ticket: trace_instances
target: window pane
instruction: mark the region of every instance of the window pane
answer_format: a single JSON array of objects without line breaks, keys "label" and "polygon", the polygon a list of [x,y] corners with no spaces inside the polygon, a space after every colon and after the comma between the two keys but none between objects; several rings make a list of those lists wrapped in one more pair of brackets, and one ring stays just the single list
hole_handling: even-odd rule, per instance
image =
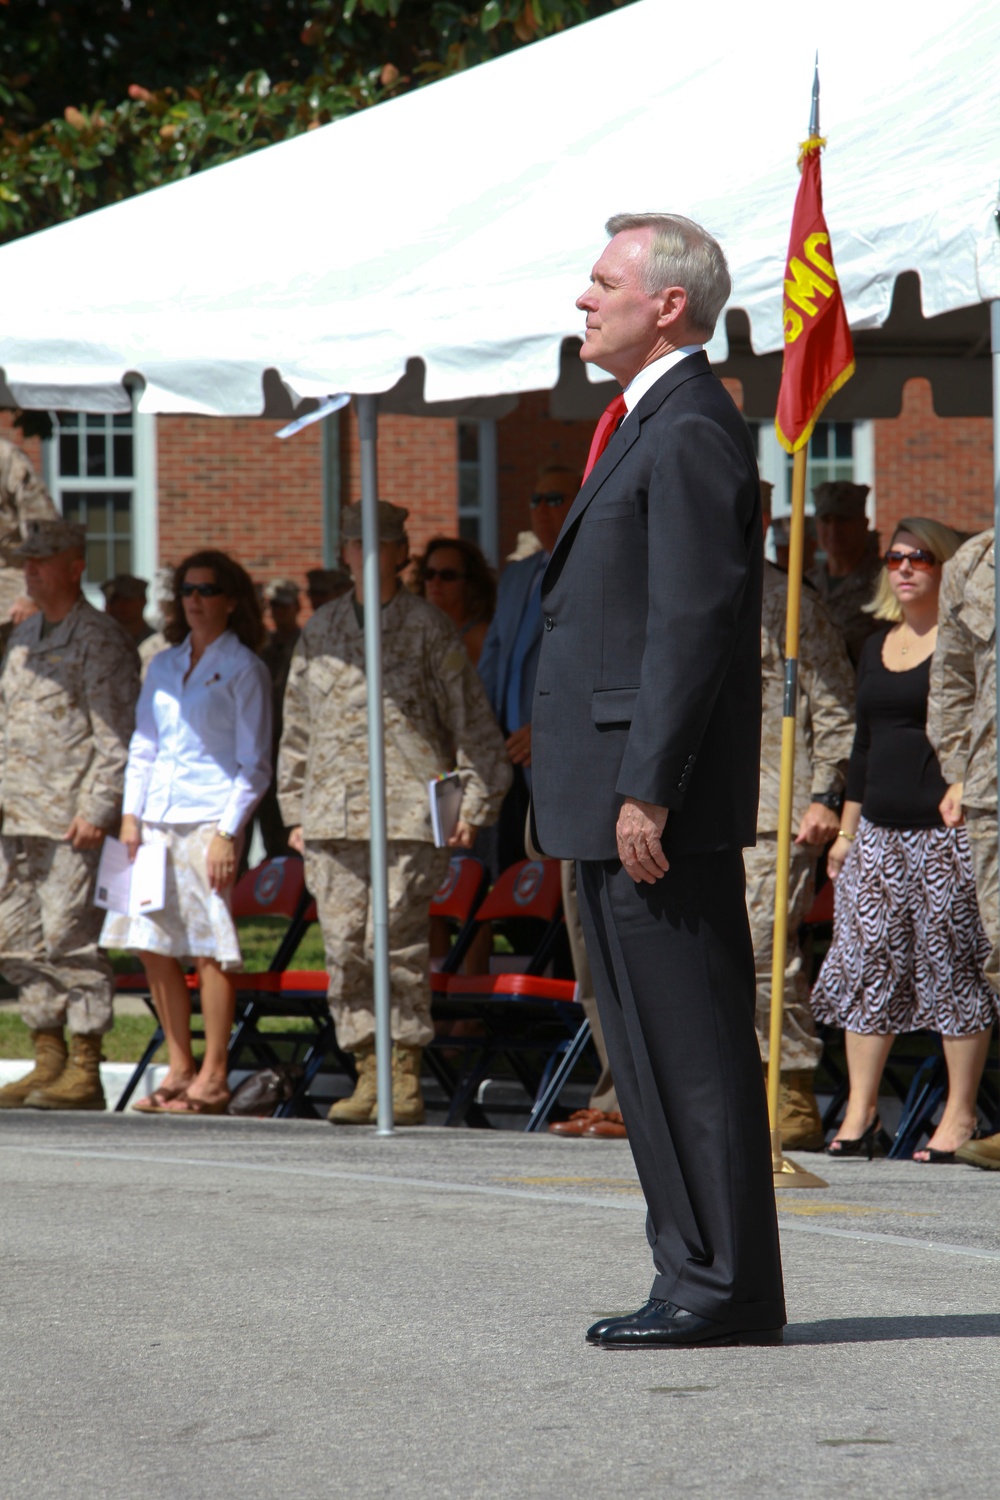
[{"label": "window pane", "polygon": [[78,438],[75,431],[65,432],[61,430],[59,441],[59,464],[61,476],[79,476],[79,463]]},{"label": "window pane", "polygon": [[89,476],[104,476],[106,472],[106,449],[105,436],[102,431],[100,434],[88,433],[86,439],[86,471]]},{"label": "window pane", "polygon": [[835,454],[837,459],[853,459],[853,423],[838,422],[834,424]]},{"label": "window pane", "polygon": [[459,525],[459,537],[480,545],[480,524],[478,515],[460,516]]},{"label": "window pane", "polygon": [[809,457],[822,460],[826,458],[828,450],[828,424],[818,423],[814,429],[809,445]]},{"label": "window pane", "polygon": [[132,492],[117,492],[113,498],[113,524],[114,534],[118,537],[131,537],[132,527]]},{"label": "window pane", "polygon": [[122,413],[113,415],[112,423],[115,428],[118,428],[131,430],[132,422],[132,417],[131,413]]},{"label": "window pane", "polygon": [[115,434],[113,438],[113,473],[117,476],[131,477],[133,472],[133,440],[131,434]]},{"label": "window pane", "polygon": [[459,511],[479,511],[479,476],[478,467],[462,465],[459,469]]},{"label": "window pane", "polygon": [[114,558],[111,576],[121,573],[131,573],[132,548],[129,541],[120,539],[115,541],[113,554]]},{"label": "window pane", "polygon": [[85,418],[86,426],[88,430],[104,432],[106,426],[106,418],[100,414],[87,414]]},{"label": "window pane", "polygon": [[63,491],[62,502],[63,515],[66,519],[74,523],[83,523],[85,518],[82,505],[82,497],[75,492]]},{"label": "window pane", "polygon": [[458,454],[460,463],[469,463],[478,464],[479,458],[479,435],[478,422],[460,421],[458,425]]}]

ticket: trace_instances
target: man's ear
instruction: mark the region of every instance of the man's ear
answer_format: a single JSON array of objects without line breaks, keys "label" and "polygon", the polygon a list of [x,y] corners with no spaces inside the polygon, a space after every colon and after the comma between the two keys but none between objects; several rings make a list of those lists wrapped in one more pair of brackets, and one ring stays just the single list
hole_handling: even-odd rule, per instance
[{"label": "man's ear", "polygon": [[657,322],[657,326],[662,329],[673,328],[686,317],[687,307],[687,294],[684,288],[677,286],[672,286],[664,289],[660,295]]}]

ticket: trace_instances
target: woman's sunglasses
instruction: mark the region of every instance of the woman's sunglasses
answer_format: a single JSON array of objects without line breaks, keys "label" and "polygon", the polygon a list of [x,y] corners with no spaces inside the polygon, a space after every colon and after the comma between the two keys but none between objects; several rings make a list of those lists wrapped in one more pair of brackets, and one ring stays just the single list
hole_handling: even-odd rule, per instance
[{"label": "woman's sunglasses", "polygon": [[931,570],[938,565],[938,559],[930,551],[920,549],[910,552],[903,552],[895,550],[889,550],[885,555],[883,560],[887,570],[896,571],[900,569],[904,562],[909,562],[913,568],[923,570]]},{"label": "woman's sunglasses", "polygon": [[217,584],[211,583],[185,583],[181,585],[180,591],[182,598],[189,598],[196,594],[203,599],[218,597],[224,593],[223,588]]},{"label": "woman's sunglasses", "polygon": [[428,567],[424,569],[425,581],[439,580],[443,583],[452,583],[464,579],[466,575],[453,568],[443,568],[439,569]]}]

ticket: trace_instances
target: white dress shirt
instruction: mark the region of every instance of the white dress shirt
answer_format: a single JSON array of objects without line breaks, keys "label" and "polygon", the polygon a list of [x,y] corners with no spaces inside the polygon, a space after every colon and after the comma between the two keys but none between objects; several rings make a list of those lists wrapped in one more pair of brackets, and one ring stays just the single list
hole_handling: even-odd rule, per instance
[{"label": "white dress shirt", "polygon": [[702,351],[703,344],[692,344],[670,351],[639,371],[623,392],[627,410],[625,420],[653,384],[682,359]]},{"label": "white dress shirt", "polygon": [[191,638],[153,657],[139,698],[125,777],[123,813],[159,823],[188,824],[217,821],[219,831],[236,836],[265,791],[271,779],[272,695],[270,675],[264,663],[228,629],[207,647],[196,666],[191,670]]}]

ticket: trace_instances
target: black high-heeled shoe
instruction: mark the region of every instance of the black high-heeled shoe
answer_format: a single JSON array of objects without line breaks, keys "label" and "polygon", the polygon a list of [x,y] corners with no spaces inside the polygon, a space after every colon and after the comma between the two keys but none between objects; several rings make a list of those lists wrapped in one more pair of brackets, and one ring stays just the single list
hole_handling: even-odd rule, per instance
[{"label": "black high-heeled shoe", "polygon": [[860,1137],[849,1139],[834,1139],[825,1146],[826,1153],[834,1157],[857,1156],[865,1155],[870,1162],[875,1156],[885,1157],[892,1145],[892,1139],[883,1128],[878,1113],[872,1122]]}]

